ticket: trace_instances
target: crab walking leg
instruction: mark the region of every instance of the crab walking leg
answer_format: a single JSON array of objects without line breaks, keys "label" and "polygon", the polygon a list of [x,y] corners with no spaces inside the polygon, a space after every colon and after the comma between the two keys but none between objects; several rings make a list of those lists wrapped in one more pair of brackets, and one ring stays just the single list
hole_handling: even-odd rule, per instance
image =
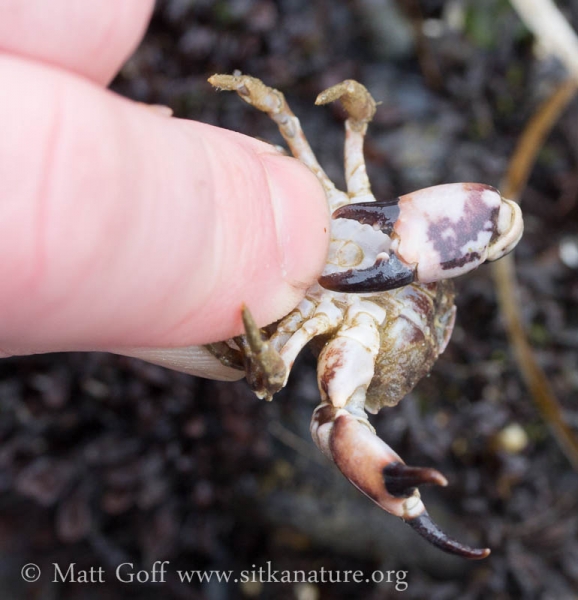
[{"label": "crab walking leg", "polygon": [[313,317],[305,321],[299,329],[289,338],[280,351],[280,355],[289,371],[292,369],[294,361],[299,353],[306,345],[310,341],[315,337],[330,332],[340,325],[343,319],[342,311],[335,306],[331,300],[323,300],[316,309]]},{"label": "crab walking leg", "polygon": [[469,559],[482,559],[490,553],[489,549],[474,549],[449,538],[430,518],[421,499],[417,486],[423,484],[448,485],[445,476],[433,469],[407,466],[397,454],[377,436],[364,411],[366,391],[373,374],[375,356],[379,350],[379,315],[362,312],[364,301],[351,309],[359,311],[353,318],[353,327],[342,331],[326,345],[319,358],[318,376],[322,402],[314,412],[311,425],[311,434],[316,444],[324,454],[334,461],[337,466],[353,485],[386,511],[403,519],[428,541],[443,550]]},{"label": "crab walking leg", "polygon": [[371,191],[370,183],[367,174],[363,149],[364,138],[367,130],[367,126],[375,114],[376,106],[374,99],[363,85],[353,80],[347,80],[320,93],[316,100],[318,105],[340,100],[348,114],[348,118],[345,123],[345,129],[346,133],[344,154],[345,158],[345,174],[348,193],[350,198],[350,202],[374,201],[375,199]]},{"label": "crab walking leg", "polygon": [[246,335],[235,339],[248,361],[248,381],[259,398],[271,399],[272,395],[284,387],[297,355],[313,337],[331,332],[340,324],[343,318],[342,311],[335,306],[331,300],[322,301],[317,307],[310,301],[306,299],[281,322],[275,334],[266,340],[257,326],[248,308],[243,306],[242,315]]},{"label": "crab walking leg", "polygon": [[345,142],[345,173],[347,189],[352,203],[366,201],[374,201],[375,199],[371,191],[370,183],[367,174],[363,149],[364,138],[367,127],[365,124],[361,130],[355,130],[352,122],[348,119],[345,124],[346,135]]},{"label": "crab walking leg", "polygon": [[[209,83],[218,89],[234,91],[246,102],[261,111],[266,113],[277,125],[281,134],[289,146],[293,155],[306,165],[317,177],[327,194],[335,193],[336,189],[333,183],[328,177],[317,160],[302,130],[299,120],[291,110],[281,92],[267,86],[259,79],[249,76],[235,73],[234,75],[216,74],[208,79]],[[340,203],[345,204],[347,199]]]},{"label": "crab walking leg", "polygon": [[279,322],[274,333],[269,340],[274,348],[279,352],[295,332],[309,319],[313,317],[317,305],[305,297],[296,308]]},{"label": "crab walking leg", "polygon": [[242,318],[245,330],[245,336],[237,336],[234,340],[238,345],[244,360],[247,381],[259,399],[271,400],[273,395],[282,388],[287,377],[287,369],[279,354],[273,347],[269,340],[265,339],[260,329],[256,324],[248,308],[242,305]]}]

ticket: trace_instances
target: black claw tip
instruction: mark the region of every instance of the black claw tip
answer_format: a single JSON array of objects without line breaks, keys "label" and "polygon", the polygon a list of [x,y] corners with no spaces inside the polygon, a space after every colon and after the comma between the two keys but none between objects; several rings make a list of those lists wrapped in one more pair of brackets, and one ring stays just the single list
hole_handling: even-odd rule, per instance
[{"label": "black claw tip", "polygon": [[448,553],[474,560],[478,560],[486,558],[491,552],[489,548],[477,549],[464,545],[449,537],[435,524],[427,512],[426,510],[421,515],[415,518],[404,521],[411,526],[414,530],[431,544]]},{"label": "black claw tip", "polygon": [[389,494],[395,497],[409,497],[419,485],[426,484],[430,484],[443,486],[447,486],[447,480],[440,472],[432,468],[416,467],[409,466],[400,462],[396,462],[386,466],[383,470],[384,485]]},{"label": "black claw tip", "polygon": [[362,224],[377,225],[384,233],[388,234],[392,231],[393,227],[399,216],[400,212],[398,204],[399,198],[394,200],[386,201],[355,203],[343,206],[335,210],[332,215],[332,219],[343,218],[359,221]]},{"label": "black claw tip", "polygon": [[353,269],[322,276],[318,280],[320,285],[328,290],[345,293],[365,293],[380,292],[402,287],[413,282],[415,278],[415,271],[401,262],[392,252],[387,259],[378,258],[374,265],[365,269]]}]

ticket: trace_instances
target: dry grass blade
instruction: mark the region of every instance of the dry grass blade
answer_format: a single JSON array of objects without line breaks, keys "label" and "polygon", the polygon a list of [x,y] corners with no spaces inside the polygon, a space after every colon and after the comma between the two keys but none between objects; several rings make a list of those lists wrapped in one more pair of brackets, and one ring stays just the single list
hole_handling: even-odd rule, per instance
[{"label": "dry grass blade", "polygon": [[[501,260],[493,264],[493,274],[496,282],[498,298],[510,342],[514,349],[519,368],[532,396],[544,419],[548,424],[562,450],[575,469],[578,470],[578,436],[567,424],[563,418],[562,409],[551,388],[544,372],[538,363],[527,338],[519,309],[516,275],[512,255],[508,255]],[[517,200],[525,186],[537,155],[547,136],[567,105],[573,97],[577,88],[576,81],[566,81],[557,88],[545,102],[541,105],[527,125],[511,158],[508,170],[501,185],[501,190],[505,197]]]}]

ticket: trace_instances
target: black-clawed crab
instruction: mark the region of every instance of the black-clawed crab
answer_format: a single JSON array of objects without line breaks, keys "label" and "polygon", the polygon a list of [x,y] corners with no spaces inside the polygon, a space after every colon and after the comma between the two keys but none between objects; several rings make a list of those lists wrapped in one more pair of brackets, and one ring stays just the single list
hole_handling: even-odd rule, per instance
[{"label": "black-clawed crab", "polygon": [[364,86],[350,79],[326,90],[317,97],[317,105],[340,100],[348,116],[345,125],[345,168],[347,193],[337,189],[319,165],[296,118],[280,92],[264,85],[260,80],[238,74],[213,76],[208,81],[217,88],[236,91],[243,100],[269,115],[275,121],[294,156],[310,168],[323,186],[333,217],[327,265],[320,281],[308,289],[304,299],[291,313],[265,330],[258,329],[247,307],[242,308],[246,334],[208,347],[225,367],[243,369],[257,397],[269,399],[285,385],[297,355],[311,340],[318,353],[318,383],[322,401],[313,414],[310,434],[323,453],[333,460],[344,475],[360,490],[386,511],[403,519],[428,541],[445,551],[472,559],[485,558],[491,550],[470,548],[446,536],[429,517],[417,488],[422,484],[448,485],[444,476],[433,468],[410,467],[377,436],[365,412],[375,413],[383,407],[396,405],[429,371],[450,340],[455,318],[453,286],[447,279],[469,271],[485,261],[499,258],[516,246],[524,228],[518,205],[502,198],[497,190],[483,184],[459,183],[430,187],[387,202],[376,201],[371,191],[363,156],[363,137],[376,109],[374,100]]}]

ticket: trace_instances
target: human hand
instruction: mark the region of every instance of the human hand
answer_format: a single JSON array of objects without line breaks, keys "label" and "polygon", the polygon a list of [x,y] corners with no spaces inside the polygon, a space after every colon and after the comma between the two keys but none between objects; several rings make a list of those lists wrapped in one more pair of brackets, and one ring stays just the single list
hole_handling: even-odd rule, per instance
[{"label": "human hand", "polygon": [[278,155],[271,146],[243,135],[191,121],[169,118],[103,88],[138,44],[152,12],[154,0],[102,0],[93,3],[82,0],[4,0],[0,5],[0,113],[2,121],[0,141],[0,323],[0,356],[70,350],[121,350],[125,348],[190,346],[228,338],[241,332],[240,305],[245,302],[261,326],[290,312],[322,271],[328,242],[328,214],[322,189],[308,169],[294,159]]}]

